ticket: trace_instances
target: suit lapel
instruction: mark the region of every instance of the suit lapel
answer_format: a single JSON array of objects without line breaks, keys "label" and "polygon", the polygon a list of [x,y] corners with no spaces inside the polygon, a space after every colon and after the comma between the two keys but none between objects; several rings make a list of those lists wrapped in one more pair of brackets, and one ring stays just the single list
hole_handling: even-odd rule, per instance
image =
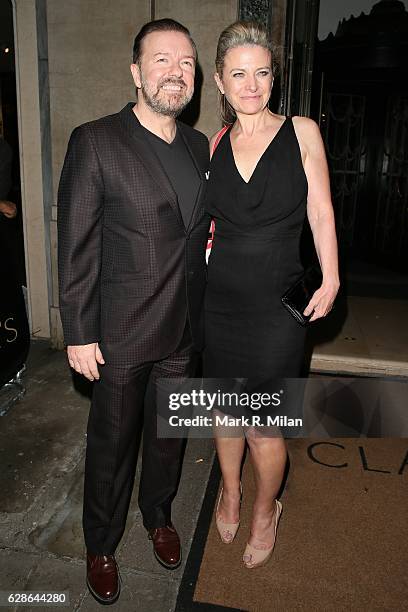
[{"label": "suit lapel", "polygon": [[177,121],[177,129],[179,129],[188,150],[198,173],[200,178],[200,185],[197,194],[192,213],[190,219],[189,225],[187,228],[187,233],[189,233],[194,226],[195,221],[199,210],[202,199],[205,184],[206,180],[205,176],[204,171],[198,163],[195,155],[188,138],[183,128],[183,124]]},{"label": "suit lapel", "polygon": [[129,103],[119,114],[122,125],[126,132],[131,138],[133,149],[151,177],[159,187],[163,195],[168,201],[176,215],[184,230],[184,225],[178,203],[177,196],[159,160],[144,138],[142,129],[138,120],[132,109],[135,104]]}]

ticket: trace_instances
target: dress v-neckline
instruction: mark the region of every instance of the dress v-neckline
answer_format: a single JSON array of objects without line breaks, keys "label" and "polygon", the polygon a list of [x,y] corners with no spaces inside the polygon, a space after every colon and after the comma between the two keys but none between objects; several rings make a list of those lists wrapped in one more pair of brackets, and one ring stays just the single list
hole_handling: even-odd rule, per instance
[{"label": "dress v-neckline", "polygon": [[231,130],[229,130],[228,137],[229,145],[232,157],[234,167],[239,177],[240,177],[244,184],[249,185],[261,161],[271,146],[277,138],[288,120],[288,117],[285,118],[278,130],[265,149],[262,154],[259,158],[252,172],[248,181],[245,180],[241,174],[236,163],[234,153],[232,146],[231,140],[230,138]]}]

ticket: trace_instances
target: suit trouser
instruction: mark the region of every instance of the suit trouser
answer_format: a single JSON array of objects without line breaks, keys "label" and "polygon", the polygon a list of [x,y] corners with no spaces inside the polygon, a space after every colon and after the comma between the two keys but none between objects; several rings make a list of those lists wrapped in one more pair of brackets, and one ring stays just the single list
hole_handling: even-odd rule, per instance
[{"label": "suit trouser", "polygon": [[144,427],[143,440],[142,467],[138,500],[146,529],[169,525],[171,521],[171,503],[177,490],[185,444],[185,439],[173,439],[157,438],[156,399],[156,382],[158,378],[194,377],[198,354],[193,351],[190,332],[186,331],[176,351],[161,361],[120,368],[106,364],[100,368],[100,380],[95,383],[88,423],[85,470],[83,523],[85,542],[88,551],[93,554],[113,554],[124,532],[128,510],[133,488],[141,432]]}]

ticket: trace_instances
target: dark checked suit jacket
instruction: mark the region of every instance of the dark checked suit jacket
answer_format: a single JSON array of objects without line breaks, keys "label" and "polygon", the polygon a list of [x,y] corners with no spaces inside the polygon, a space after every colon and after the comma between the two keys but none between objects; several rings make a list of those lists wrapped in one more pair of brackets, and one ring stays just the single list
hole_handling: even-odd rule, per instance
[{"label": "dark checked suit jacket", "polygon": [[159,161],[144,138],[140,124],[132,111],[133,104],[129,103],[121,112],[80,126],[72,133],[61,176],[58,198],[58,232],[60,307],[65,343],[71,345],[99,342],[105,360],[122,366],[162,359],[174,351],[181,338],[187,315],[196,349],[201,350],[203,341],[202,304],[206,280],[205,246],[208,235],[209,219],[202,208],[209,157],[207,139],[203,134],[177,121],[177,126],[187,145],[201,177],[201,184],[189,226],[185,228],[174,191]]}]

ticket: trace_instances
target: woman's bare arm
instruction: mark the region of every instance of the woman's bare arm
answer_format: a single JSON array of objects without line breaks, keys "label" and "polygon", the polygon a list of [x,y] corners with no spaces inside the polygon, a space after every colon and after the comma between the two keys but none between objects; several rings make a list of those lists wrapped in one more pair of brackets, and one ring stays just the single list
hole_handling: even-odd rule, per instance
[{"label": "woman's bare arm", "polygon": [[304,313],[308,315],[313,312],[310,322],[326,315],[330,310],[339,289],[338,255],[334,213],[331,199],[329,174],[324,146],[318,125],[312,120],[304,117],[295,117],[293,123],[301,147],[305,173],[308,183],[307,214],[323,276],[323,281],[321,286],[312,297]]}]

